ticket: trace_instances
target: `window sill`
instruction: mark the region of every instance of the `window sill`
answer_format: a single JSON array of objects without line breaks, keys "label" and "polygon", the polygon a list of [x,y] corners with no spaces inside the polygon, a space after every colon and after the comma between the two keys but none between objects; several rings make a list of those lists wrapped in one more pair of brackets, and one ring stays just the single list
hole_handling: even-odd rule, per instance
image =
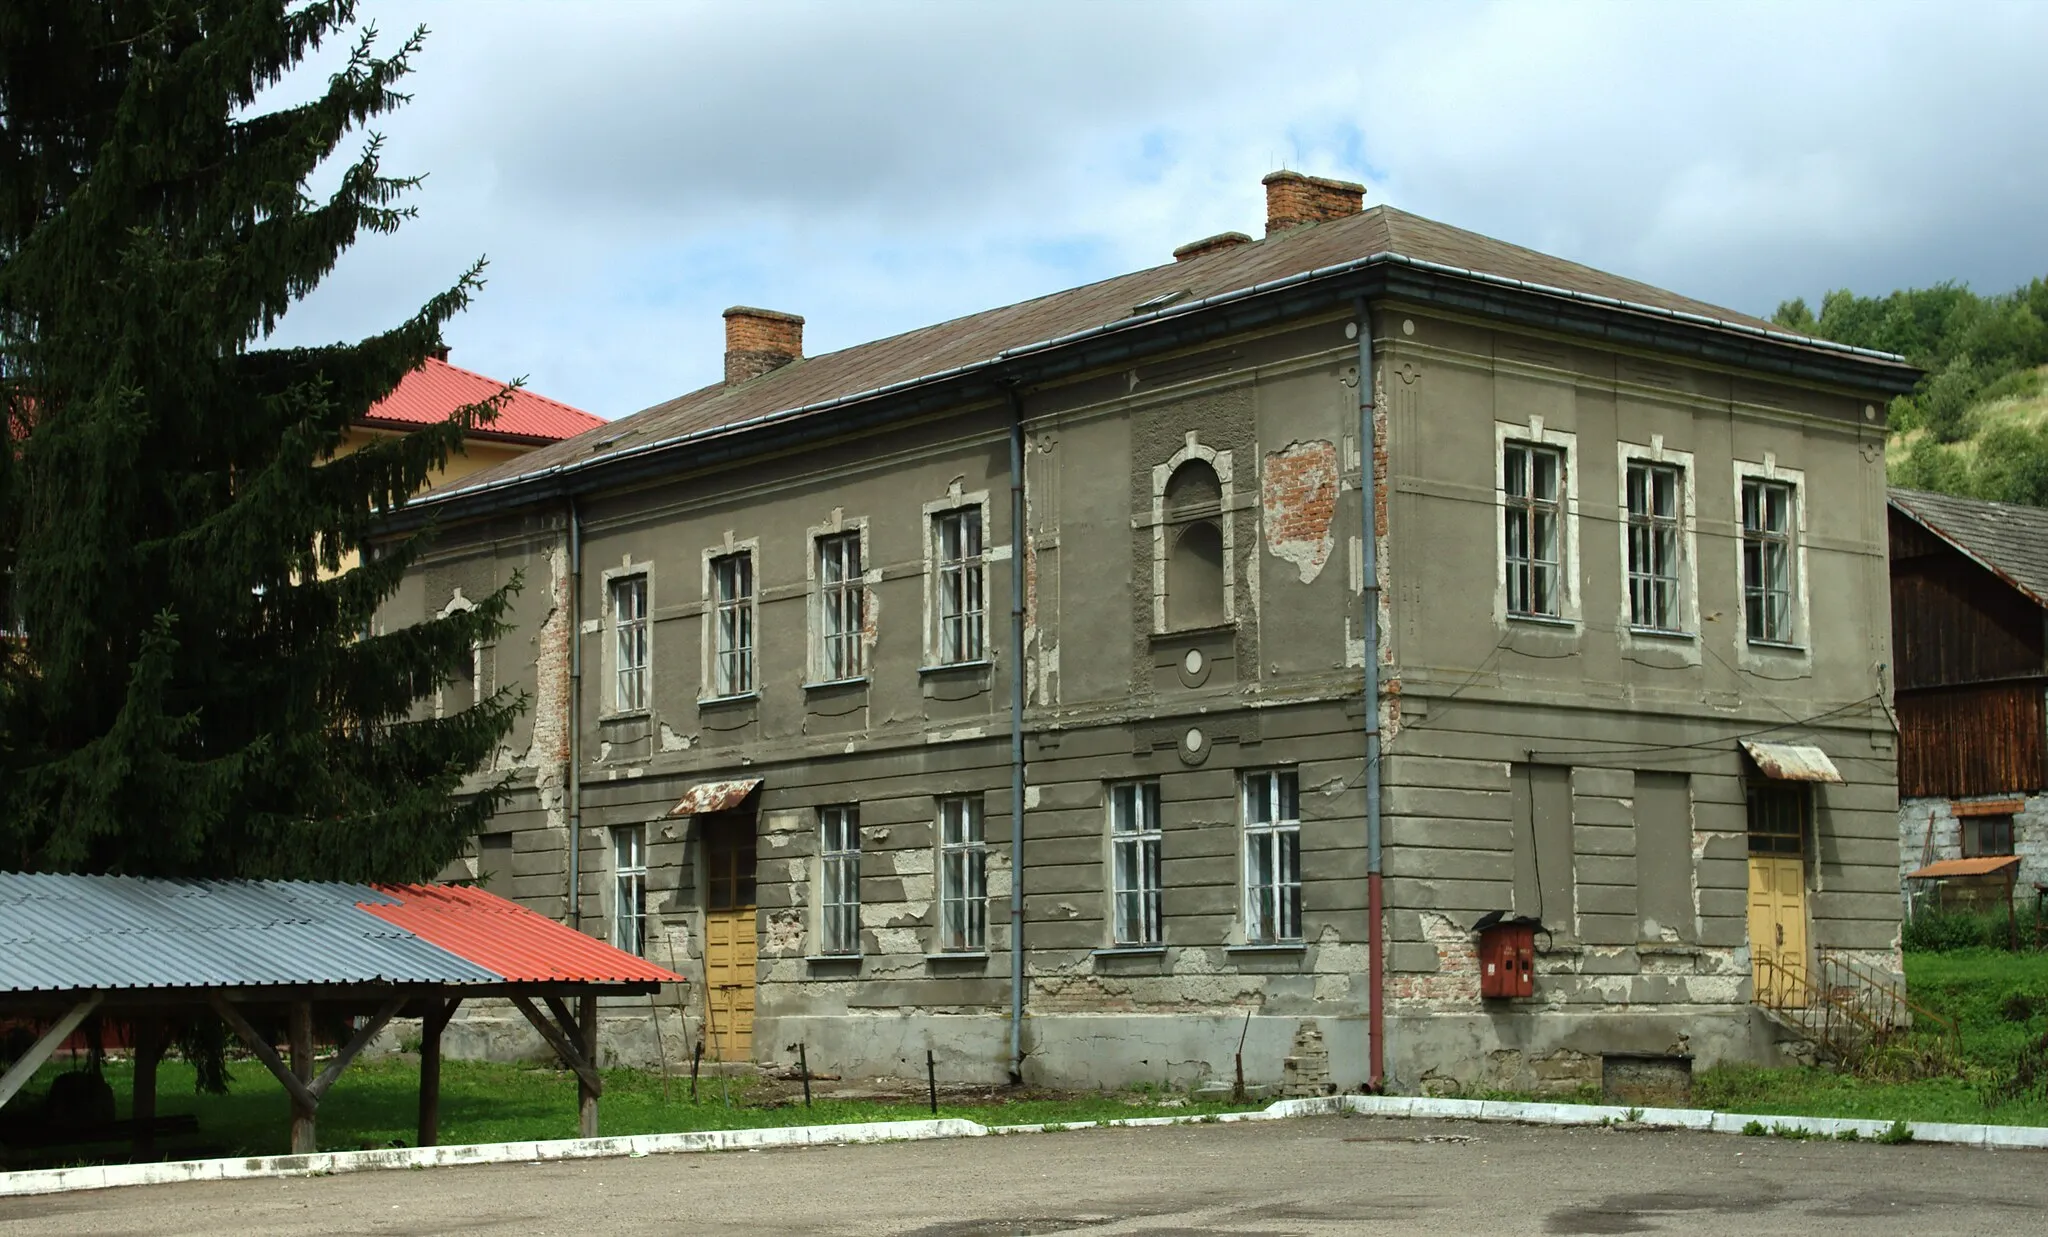
[{"label": "window sill", "polygon": [[1697,633],[1680,630],[1630,625],[1626,630],[1631,637],[1668,641],[1675,643],[1694,643],[1698,638]]},{"label": "window sill", "polygon": [[1308,945],[1305,941],[1229,945],[1225,947],[1225,954],[1230,955],[1300,955],[1305,953]]},{"label": "window sill", "polygon": [[994,664],[992,659],[984,658],[976,660],[942,663],[926,664],[919,668],[920,675],[942,674],[948,672],[978,670],[991,668]]},{"label": "window sill", "polygon": [[644,720],[651,718],[653,711],[649,708],[639,708],[641,709],[606,712],[600,714],[597,720],[600,724]]},{"label": "window sill", "polygon": [[957,950],[952,951],[928,952],[924,957],[927,964],[968,961],[977,961],[986,962],[991,956],[988,951]]},{"label": "window sill", "polygon": [[1577,620],[1556,616],[1533,614],[1526,614],[1510,612],[1505,616],[1509,622],[1514,623],[1576,631],[1580,625]]},{"label": "window sill", "polygon": [[863,675],[848,678],[821,680],[803,683],[800,688],[805,692],[869,686],[870,676]]},{"label": "window sill", "polygon": [[1746,641],[1750,648],[1770,653],[1806,655],[1809,651],[1806,645],[1793,643],[1750,638]]},{"label": "window sill", "polygon": [[811,954],[803,956],[803,961],[808,965],[814,967],[853,964],[857,965],[864,961],[864,955],[860,953],[833,953],[831,954]]},{"label": "window sill", "polygon": [[713,707],[754,702],[761,698],[758,689],[737,694],[706,697],[700,697],[697,702],[700,707]]},{"label": "window sill", "polygon": [[1162,945],[1137,945],[1100,948],[1092,951],[1092,957],[1099,958],[1148,957],[1152,958],[1161,957],[1166,953],[1166,946]]},{"label": "window sill", "polygon": [[1209,636],[1234,634],[1237,628],[1236,621],[1227,621],[1222,623],[1182,628],[1161,629],[1151,633],[1150,639],[1155,642],[1170,641]]}]

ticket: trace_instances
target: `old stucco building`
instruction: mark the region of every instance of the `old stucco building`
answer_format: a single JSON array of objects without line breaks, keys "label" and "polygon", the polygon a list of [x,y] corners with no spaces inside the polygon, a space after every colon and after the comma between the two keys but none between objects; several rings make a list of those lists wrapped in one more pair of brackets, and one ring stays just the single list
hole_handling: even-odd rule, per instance
[{"label": "old stucco building", "polygon": [[[1763,322],[1388,208],[1363,209],[1360,187],[1283,172],[1269,178],[1266,237],[1227,234],[1181,248],[1170,264],[819,357],[801,356],[801,318],[730,310],[726,380],[469,479],[422,502],[442,531],[388,616],[399,624],[524,574],[512,633],[484,653],[481,689],[521,687],[535,703],[498,765],[516,789],[473,861],[492,886],[708,982],[674,1005],[613,1011],[613,1043],[629,1052],[653,1019],[712,1054],[781,1064],[803,1043],[813,1067],[845,1075],[918,1073],[929,1048],[946,1078],[1085,1084],[1228,1078],[1240,1040],[1248,1079],[1300,1087],[1566,1086],[1597,1079],[1603,1054],[1761,1057],[1769,1024],[1751,1005],[1753,941],[1792,965],[1823,945],[1897,971],[1894,759],[1879,667],[1888,660],[1881,406],[1916,376],[1895,359],[1781,334]],[[1532,997],[1482,1000],[1472,923],[1494,909],[1542,919]],[[1804,772],[1840,782],[1772,781],[1743,749],[1757,739],[1806,744]]]}]

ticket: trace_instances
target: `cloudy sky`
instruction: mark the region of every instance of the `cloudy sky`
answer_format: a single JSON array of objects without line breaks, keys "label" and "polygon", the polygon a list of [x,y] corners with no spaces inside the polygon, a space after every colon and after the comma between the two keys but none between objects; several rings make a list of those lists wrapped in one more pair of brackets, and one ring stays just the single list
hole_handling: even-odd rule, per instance
[{"label": "cloudy sky", "polygon": [[1169,260],[1174,245],[1222,230],[1260,231],[1263,173],[1282,166],[1362,181],[1379,201],[1754,313],[1838,286],[1870,293],[1953,278],[1990,292],[2048,274],[2048,105],[2037,86],[2048,45],[2048,3],[1652,4],[978,2],[365,3],[387,46],[417,24],[430,29],[403,111],[383,119],[387,172],[427,174],[415,220],[394,237],[365,239],[280,332],[291,343],[351,337],[389,326],[483,255],[490,260],[486,293],[450,330],[454,361],[613,418],[717,379],[724,307],[740,302],[804,314],[812,354]]}]

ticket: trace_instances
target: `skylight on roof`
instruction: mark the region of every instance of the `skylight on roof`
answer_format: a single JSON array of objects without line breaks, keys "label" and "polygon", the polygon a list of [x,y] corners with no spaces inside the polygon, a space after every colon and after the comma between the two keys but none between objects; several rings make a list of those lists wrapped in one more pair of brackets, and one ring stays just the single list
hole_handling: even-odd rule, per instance
[{"label": "skylight on roof", "polygon": [[1142,313],[1163,308],[1186,298],[1192,294],[1186,289],[1178,289],[1155,296],[1139,303],[1133,307],[1132,313]]}]

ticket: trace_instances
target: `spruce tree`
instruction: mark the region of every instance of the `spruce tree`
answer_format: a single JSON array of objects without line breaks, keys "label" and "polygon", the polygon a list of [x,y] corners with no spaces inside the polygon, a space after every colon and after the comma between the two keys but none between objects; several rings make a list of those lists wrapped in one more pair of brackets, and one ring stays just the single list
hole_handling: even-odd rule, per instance
[{"label": "spruce tree", "polygon": [[[497,748],[522,702],[502,693],[443,719],[418,707],[502,628],[505,592],[441,619],[381,632],[373,621],[421,547],[417,541],[374,545],[378,516],[402,505],[499,401],[468,408],[449,422],[335,456],[346,429],[441,345],[441,327],[478,289],[481,264],[387,333],[325,347],[265,347],[282,315],[312,290],[361,233],[389,233],[412,213],[402,200],[417,178],[384,175],[368,122],[407,101],[396,89],[425,31],[381,55],[375,29],[358,29],[351,0],[7,0],[0,18],[0,578],[25,638],[0,637],[0,869],[382,880],[426,879],[459,853],[493,806],[494,792],[458,793]],[[353,50],[314,100],[265,110],[266,92],[330,39]],[[332,156],[341,171],[337,187],[316,199],[308,185]]]}]

